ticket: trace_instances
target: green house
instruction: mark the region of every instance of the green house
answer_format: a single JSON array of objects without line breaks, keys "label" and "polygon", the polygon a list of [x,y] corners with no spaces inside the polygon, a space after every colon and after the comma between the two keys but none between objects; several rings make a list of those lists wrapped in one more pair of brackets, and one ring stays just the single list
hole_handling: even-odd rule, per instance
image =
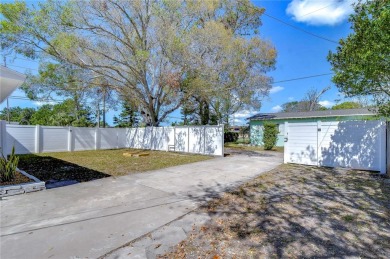
[{"label": "green house", "polygon": [[279,129],[278,139],[276,146],[284,146],[284,123],[287,122],[291,123],[296,122],[306,122],[329,121],[337,121],[360,120],[369,119],[374,117],[375,113],[365,108],[358,109],[334,110],[315,111],[305,112],[290,112],[268,113],[260,113],[248,118],[250,127],[250,138],[251,144],[256,146],[263,145],[263,124],[266,120],[274,123],[278,125]]}]

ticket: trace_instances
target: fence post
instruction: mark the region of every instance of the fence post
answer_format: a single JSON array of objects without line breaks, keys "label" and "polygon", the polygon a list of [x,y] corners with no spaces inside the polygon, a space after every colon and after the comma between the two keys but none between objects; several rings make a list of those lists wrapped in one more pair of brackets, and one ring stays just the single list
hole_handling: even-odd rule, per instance
[{"label": "fence post", "polygon": [[174,152],[176,149],[176,126],[173,127],[174,131],[174,138],[173,141],[174,139],[173,145],[174,143]]},{"label": "fence post", "polygon": [[68,133],[68,151],[70,152],[74,151],[73,140],[73,135],[74,135],[73,131],[73,127],[71,126],[69,126]]},{"label": "fence post", "polygon": [[222,157],[224,157],[224,148],[225,150],[224,145],[224,124],[221,124],[222,139]]},{"label": "fence post", "polygon": [[6,135],[7,137],[6,128],[6,121],[0,120],[0,154],[1,152],[4,156],[8,155],[5,153],[7,152],[6,145]]},{"label": "fence post", "polygon": [[322,123],[321,121],[317,121],[317,166],[321,166],[320,164],[320,160],[322,157],[321,142],[322,144]]},{"label": "fence post", "polygon": [[188,132],[187,141],[187,153],[191,152],[190,151],[189,147],[190,149],[190,128],[191,127],[187,126],[187,134]]},{"label": "fence post", "polygon": [[206,126],[203,126],[203,154],[206,154]]},{"label": "fence post", "polygon": [[387,165],[388,159],[387,160],[388,155],[387,151],[388,153],[387,147],[388,148],[387,144],[389,140],[389,136],[387,135],[386,122],[384,119],[382,119],[378,121],[379,126],[378,133],[380,137],[379,138],[379,142],[380,142],[379,146],[380,152],[379,151],[380,158],[379,163],[380,161],[380,173],[383,174],[389,173],[387,169],[388,167]]},{"label": "fence post", "polygon": [[100,148],[100,131],[98,127],[96,127],[95,130],[95,150],[101,149]]},{"label": "fence post", "polygon": [[35,153],[40,153],[41,149],[40,145],[41,143],[40,139],[41,137],[41,127],[40,125],[36,125],[35,134]]},{"label": "fence post", "polygon": [[284,128],[285,132],[284,139],[284,163],[288,163],[289,159],[288,151],[289,141],[289,126],[288,122],[285,122]]},{"label": "fence post", "polygon": [[386,148],[386,152],[387,174],[390,178],[390,122],[388,122],[385,124],[386,130],[386,144],[387,144]]}]

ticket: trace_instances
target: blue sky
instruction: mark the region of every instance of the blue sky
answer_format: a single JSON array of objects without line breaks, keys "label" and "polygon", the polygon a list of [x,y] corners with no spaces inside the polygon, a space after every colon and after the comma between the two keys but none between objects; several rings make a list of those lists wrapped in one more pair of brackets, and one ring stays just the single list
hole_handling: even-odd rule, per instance
[{"label": "blue sky", "polygon": [[[252,114],[260,112],[277,112],[282,104],[294,100],[301,100],[306,92],[311,88],[321,89],[328,86],[333,87],[321,97],[321,104],[328,107],[334,104],[340,97],[337,89],[331,81],[331,75],[316,77],[300,80],[281,82],[286,80],[316,75],[331,73],[331,67],[326,58],[329,51],[336,48],[339,39],[347,36],[350,32],[350,25],[347,20],[349,15],[352,11],[352,0],[343,1],[335,0],[318,1],[314,0],[272,1],[265,1],[251,0],[257,6],[263,7],[267,10],[262,18],[263,25],[259,28],[261,37],[272,42],[278,51],[276,69],[268,74],[274,78],[274,83],[269,96],[263,102],[261,110],[243,110],[234,115],[235,124],[244,124],[246,118]],[[36,72],[38,63],[18,58],[14,60],[7,60],[7,65],[11,68],[20,72],[25,72],[28,67],[32,73]],[[20,96],[24,96],[23,91],[17,90],[9,100],[10,106],[37,107],[38,103],[26,100],[16,99]],[[170,116],[170,121],[180,121],[180,112],[176,111]],[[116,113],[112,111],[107,114],[108,123],[112,124],[112,117]],[[6,106],[5,101],[0,107],[1,110]]]}]

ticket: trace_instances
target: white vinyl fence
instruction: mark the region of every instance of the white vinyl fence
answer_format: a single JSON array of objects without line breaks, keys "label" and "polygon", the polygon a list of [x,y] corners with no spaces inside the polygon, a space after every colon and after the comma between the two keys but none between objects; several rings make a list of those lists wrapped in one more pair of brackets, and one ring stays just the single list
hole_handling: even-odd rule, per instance
[{"label": "white vinyl fence", "polygon": [[284,163],[293,163],[333,167],[342,167],[365,170],[379,171],[386,174],[386,125],[385,121],[378,121],[370,120],[368,121],[344,121],[293,123],[285,123],[285,134]]},{"label": "white vinyl fence", "polygon": [[30,126],[6,124],[5,121],[0,121],[0,147],[5,154],[9,154],[14,145],[17,154],[72,151],[126,148],[145,149],[167,151],[173,151],[208,155],[223,156],[224,150],[224,129],[223,125],[213,126],[188,126],[166,127],[126,128],[93,128],[71,127]]}]

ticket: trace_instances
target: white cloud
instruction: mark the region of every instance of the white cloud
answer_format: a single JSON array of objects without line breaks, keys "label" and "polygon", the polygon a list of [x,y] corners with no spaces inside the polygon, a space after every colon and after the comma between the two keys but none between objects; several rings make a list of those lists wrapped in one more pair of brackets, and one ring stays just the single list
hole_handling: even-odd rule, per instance
[{"label": "white cloud", "polygon": [[326,1],[306,0],[293,0],[288,6],[286,10],[287,14],[291,15],[295,21],[306,23],[312,25],[335,25],[342,22],[347,19],[349,15],[353,12],[353,8],[352,4],[358,1],[354,0],[330,0]]},{"label": "white cloud", "polygon": [[293,97],[288,97],[288,101],[294,101],[296,99]]},{"label": "white cloud", "polygon": [[274,112],[278,112],[282,110],[282,107],[279,105],[277,105],[271,108],[273,109],[270,109]]},{"label": "white cloud", "polygon": [[281,86],[275,86],[270,89],[270,94],[273,94],[281,91],[285,88]]},{"label": "white cloud", "polygon": [[334,104],[335,106],[335,103],[327,100],[323,100],[325,101],[320,101],[319,104],[327,108],[329,108],[333,106]]},{"label": "white cloud", "polygon": [[232,125],[245,125],[249,122],[246,119],[258,113],[258,111],[247,110],[243,110],[238,112],[237,112],[233,115],[230,117]]},{"label": "white cloud", "polygon": [[36,106],[40,106],[39,107],[47,104],[54,105],[57,103],[53,101],[35,101],[33,102]]}]

